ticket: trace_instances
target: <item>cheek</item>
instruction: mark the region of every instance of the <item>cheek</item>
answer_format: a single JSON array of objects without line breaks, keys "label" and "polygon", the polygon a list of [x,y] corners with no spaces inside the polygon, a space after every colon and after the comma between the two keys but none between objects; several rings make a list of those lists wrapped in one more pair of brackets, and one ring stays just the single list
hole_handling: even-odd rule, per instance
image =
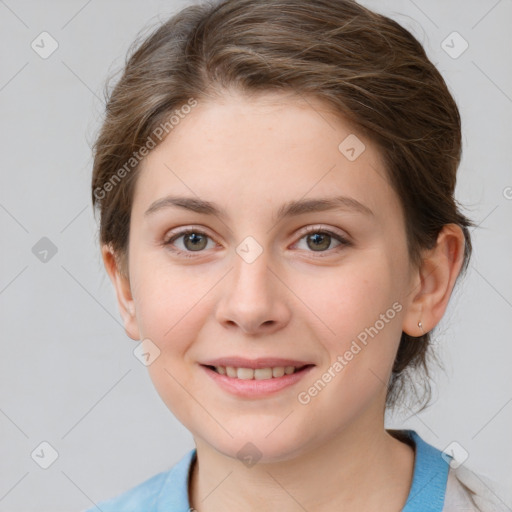
[{"label": "cheek", "polygon": [[304,393],[299,398],[299,404],[309,404],[311,416],[323,421],[326,409],[335,425],[342,425],[365,410],[377,400],[383,399],[400,339],[401,329],[401,303],[390,299],[389,284],[384,281],[359,281],[355,277],[353,281],[346,281],[345,293],[330,292],[336,303],[330,306],[331,314],[325,317],[335,335],[326,330],[321,341],[329,357],[316,376],[303,384],[300,391]]},{"label": "cheek", "polygon": [[201,390],[194,387],[194,371],[197,371],[189,358],[189,351],[197,337],[198,329],[204,322],[204,318],[207,313],[206,302],[201,300],[211,285],[196,283],[197,279],[184,275],[178,270],[170,270],[155,266],[139,276],[141,280],[136,300],[137,314],[141,336],[148,338],[157,346],[160,352],[158,356],[147,368],[154,386],[162,400],[184,426],[190,430],[194,429],[198,412],[183,404],[190,404],[191,398],[201,396]]},{"label": "cheek", "polygon": [[[372,257],[365,257],[330,274],[323,279],[315,280],[314,286],[309,282],[308,291],[304,293],[309,309],[321,318],[322,330],[318,333],[329,355],[326,371],[334,361],[341,359],[342,370],[335,372],[337,382],[347,379],[361,390],[363,386],[375,384],[376,375],[385,380],[393,362],[401,335],[401,313],[403,307],[399,300],[398,292],[400,284],[394,281],[390,269],[392,258],[386,259],[376,252]],[[301,285],[304,289],[307,285],[303,280]]]},{"label": "cheek", "polygon": [[322,276],[317,275],[314,279],[297,277],[298,294],[308,308],[322,320],[325,332],[331,335],[326,338],[342,345],[347,339],[355,336],[366,328],[375,323],[381,313],[385,313],[397,299],[396,290],[385,261],[380,258],[358,258],[336,269],[331,269]]},{"label": "cheek", "polygon": [[159,365],[174,366],[178,357],[182,359],[197,334],[198,327],[204,320],[206,299],[205,295],[211,286],[207,280],[189,276],[179,269],[162,268],[154,266],[146,269],[137,276],[138,280],[137,292],[134,298],[137,318],[140,334],[143,338],[148,338],[157,345],[161,352],[158,361]]}]

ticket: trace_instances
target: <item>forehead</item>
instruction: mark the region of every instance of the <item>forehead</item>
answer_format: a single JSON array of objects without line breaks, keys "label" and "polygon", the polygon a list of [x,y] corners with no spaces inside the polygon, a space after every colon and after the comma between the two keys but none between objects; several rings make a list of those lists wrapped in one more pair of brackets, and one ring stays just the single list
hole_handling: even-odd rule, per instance
[{"label": "forehead", "polygon": [[295,96],[290,94],[268,93],[250,97],[235,93],[206,101],[200,101],[188,114],[183,116],[167,137],[141,163],[134,200],[134,210],[139,214],[153,202],[167,194],[196,197],[220,203],[227,210],[258,212],[267,207],[278,209],[284,203],[301,198],[341,195],[352,197],[375,211],[385,207],[400,207],[394,192],[389,186],[380,153],[375,145],[339,115],[333,113],[327,104],[316,98]]}]

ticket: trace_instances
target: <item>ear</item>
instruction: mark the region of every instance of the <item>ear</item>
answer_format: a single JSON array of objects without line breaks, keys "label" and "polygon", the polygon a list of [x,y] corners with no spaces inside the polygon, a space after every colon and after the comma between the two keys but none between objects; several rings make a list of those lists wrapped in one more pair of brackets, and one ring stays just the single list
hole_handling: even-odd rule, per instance
[{"label": "ear", "polygon": [[[410,292],[411,300],[403,323],[402,330],[411,336],[418,337],[434,328],[441,320],[447,307],[456,279],[460,272],[464,256],[465,240],[463,230],[457,224],[446,224],[439,234],[436,246],[425,254],[423,261],[412,281],[413,287]],[[421,320],[423,331],[418,324]]]},{"label": "ear", "polygon": [[124,324],[126,334],[133,340],[140,340],[140,336],[135,314],[135,306],[131,291],[129,279],[120,270],[118,262],[112,249],[108,244],[102,247],[102,257],[107,272],[114,286],[117,298],[118,305]]}]

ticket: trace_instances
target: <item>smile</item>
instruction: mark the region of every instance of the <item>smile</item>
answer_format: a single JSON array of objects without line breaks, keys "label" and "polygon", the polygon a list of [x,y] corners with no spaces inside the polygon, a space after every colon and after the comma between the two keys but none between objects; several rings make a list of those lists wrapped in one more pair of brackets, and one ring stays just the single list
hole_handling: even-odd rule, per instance
[{"label": "smile", "polygon": [[223,391],[240,398],[252,399],[263,398],[281,391],[294,385],[304,378],[315,366],[314,364],[308,364],[300,366],[275,366],[259,368],[253,368],[229,366],[207,365],[201,364],[200,366],[211,380]]},{"label": "smile", "polygon": [[262,368],[253,369],[253,368],[236,367],[228,366],[227,367],[221,366],[209,367],[221,375],[227,375],[227,377],[245,380],[264,380],[283,377],[285,375],[290,375],[300,370],[306,366],[306,365],[301,367],[287,366],[282,366]]}]

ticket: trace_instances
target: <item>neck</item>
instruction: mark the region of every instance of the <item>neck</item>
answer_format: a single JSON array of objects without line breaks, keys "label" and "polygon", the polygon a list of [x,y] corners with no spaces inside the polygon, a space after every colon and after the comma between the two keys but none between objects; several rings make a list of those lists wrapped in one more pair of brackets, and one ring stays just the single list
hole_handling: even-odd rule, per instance
[{"label": "neck", "polygon": [[288,512],[303,510],[352,512],[364,510],[378,510],[382,512],[401,510],[406,503],[412,482],[414,463],[414,448],[392,436],[384,429],[383,421],[376,426],[374,421],[370,426],[344,429],[335,438],[306,450],[286,461],[271,463],[258,463],[251,467],[246,467],[237,459],[225,456],[200,439],[196,439],[197,461],[192,472],[189,491],[192,509],[198,512],[209,512],[239,509],[248,511],[265,510]]}]

